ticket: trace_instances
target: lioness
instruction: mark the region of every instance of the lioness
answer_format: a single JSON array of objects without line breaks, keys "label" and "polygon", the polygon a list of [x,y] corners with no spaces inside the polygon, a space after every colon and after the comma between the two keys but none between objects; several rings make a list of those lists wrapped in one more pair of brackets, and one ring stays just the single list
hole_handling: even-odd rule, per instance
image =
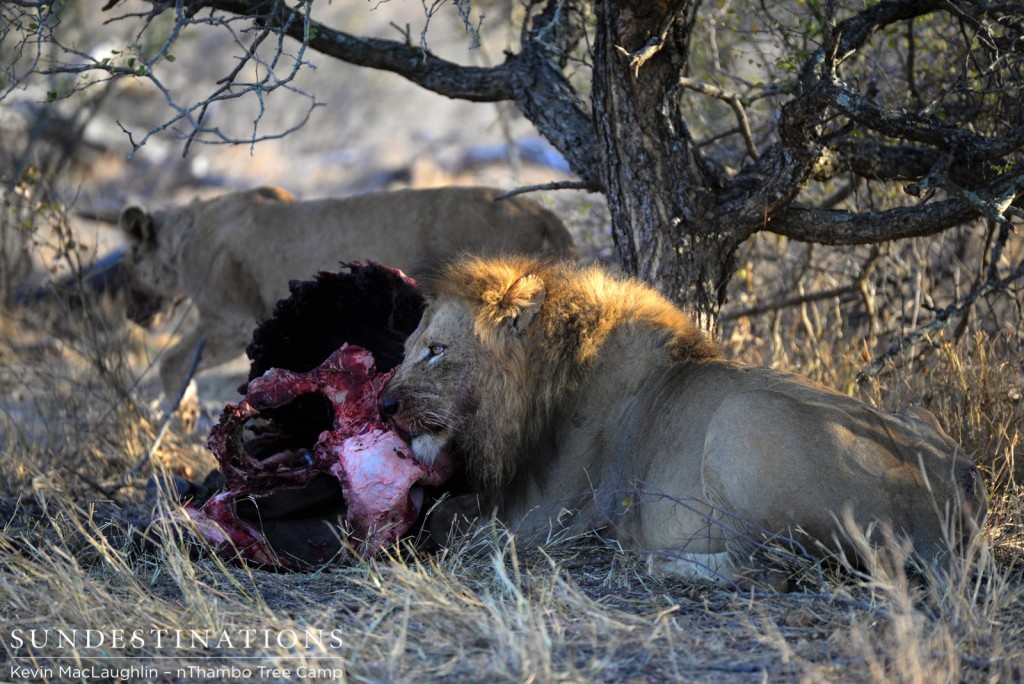
[{"label": "lioness", "polygon": [[[730,363],[681,310],[644,285],[603,272],[525,258],[497,259],[464,258],[451,264],[425,285],[429,303],[417,330],[407,340],[404,361],[380,402],[381,412],[410,437],[415,457],[428,464],[446,449],[456,449],[478,501],[494,502],[499,519],[523,536],[543,536],[562,526],[575,533],[604,527],[627,547],[648,552],[655,570],[694,579],[723,581],[756,576],[750,555],[764,539],[782,535],[803,544],[818,542],[856,553],[844,520],[852,520],[876,544],[888,529],[911,541],[919,558],[930,563],[977,532],[987,514],[983,483],[976,468],[926,410],[889,414],[794,375]],[[460,497],[449,504],[448,516],[460,511],[487,514]]]},{"label": "lioness", "polygon": [[377,193],[347,198],[301,201],[278,187],[259,187],[152,213],[137,204],[124,207],[119,220],[131,248],[124,266],[137,299],[146,300],[190,297],[199,321],[166,353],[159,367],[164,392],[171,398],[179,392],[200,338],[206,339],[200,369],[218,365],[242,353],[257,322],[270,314],[274,303],[288,295],[288,279],[308,276],[320,270],[337,270],[340,261],[371,260],[405,270],[459,251],[573,253],[572,238],[556,215],[522,196],[495,202],[496,189],[462,187]]}]

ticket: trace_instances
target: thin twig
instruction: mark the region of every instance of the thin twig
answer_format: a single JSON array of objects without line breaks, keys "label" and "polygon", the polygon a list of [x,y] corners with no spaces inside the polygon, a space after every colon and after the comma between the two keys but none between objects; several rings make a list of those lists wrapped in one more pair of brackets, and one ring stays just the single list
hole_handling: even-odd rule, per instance
[{"label": "thin twig", "polygon": [[874,359],[870,364],[860,371],[856,377],[857,383],[863,383],[869,378],[877,375],[889,360],[924,337],[946,326],[952,317],[963,314],[971,308],[977,299],[992,293],[1006,290],[1011,283],[1024,277],[1024,262],[1021,262],[1009,275],[999,280],[988,279],[978,288],[970,293],[959,303],[935,310],[935,316],[931,322],[908,333],[891,345],[885,352]]},{"label": "thin twig", "polygon": [[96,481],[73,468],[67,465],[62,465],[61,467],[75,476],[87,485],[101,494],[110,500],[114,500],[116,491],[122,487],[119,485],[112,489],[101,485]]},{"label": "thin twig", "polygon": [[554,181],[549,183],[521,186],[500,194],[495,197],[495,201],[506,199],[521,194],[532,192],[550,190],[562,190],[567,189],[584,190],[597,193],[600,189],[591,183],[584,181]]},{"label": "thin twig", "polygon": [[820,203],[820,207],[824,209],[831,209],[847,199],[857,188],[860,184],[860,179],[855,177],[823,199]]},{"label": "thin twig", "polygon": [[753,139],[752,132],[742,99],[739,95],[724,90],[717,86],[688,77],[680,77],[679,85],[705,95],[719,99],[727,103],[733,110],[739,125],[739,129],[747,148],[748,153],[755,161],[759,159],[759,153]]},{"label": "thin twig", "polygon": [[956,196],[975,207],[980,213],[991,220],[1000,224],[1012,225],[1011,220],[1004,215],[1006,211],[1021,193],[1024,186],[1024,179],[1019,178],[1009,186],[1001,197],[989,199],[980,196],[976,193],[960,186],[943,176],[940,180],[941,187],[951,194]]},{"label": "thin twig", "polygon": [[680,7],[676,6],[669,11],[657,35],[652,37],[637,51],[632,53],[619,45],[615,48],[618,52],[629,58],[629,66],[633,72],[635,78],[639,76],[639,70],[645,63],[661,51],[666,42],[668,34],[676,18]]},{"label": "thin twig", "polygon": [[999,230],[991,250],[989,263],[985,273],[988,280],[993,280],[997,278],[998,274],[998,265],[1001,258],[1011,230],[1011,225],[1007,222],[998,222]]},{"label": "thin twig", "polygon": [[404,40],[404,45],[411,47],[412,45],[410,24],[407,22],[404,28],[400,26],[394,22],[389,22],[390,26],[396,29],[402,36]]},{"label": "thin twig", "polygon": [[131,471],[133,477],[138,475],[141,470],[151,459],[160,446],[175,413],[179,408],[192,380],[202,356],[205,345],[205,337],[201,337],[198,341],[188,370],[186,374],[181,388],[174,401],[165,413],[153,444],[147,452]]},{"label": "thin twig", "polygon": [[720,321],[724,322],[748,316],[754,316],[773,311],[841,296],[862,290],[873,268],[878,256],[877,248],[868,258],[863,265],[857,278],[848,284],[824,290],[802,295],[797,295],[786,298],[752,306],[738,311],[722,313],[719,317]]},{"label": "thin twig", "polygon": [[779,300],[759,304],[738,311],[722,313],[719,317],[721,323],[749,316],[754,316],[773,311],[832,298],[856,292],[859,286],[859,280],[851,283],[826,290],[818,291],[803,295],[798,295]]}]

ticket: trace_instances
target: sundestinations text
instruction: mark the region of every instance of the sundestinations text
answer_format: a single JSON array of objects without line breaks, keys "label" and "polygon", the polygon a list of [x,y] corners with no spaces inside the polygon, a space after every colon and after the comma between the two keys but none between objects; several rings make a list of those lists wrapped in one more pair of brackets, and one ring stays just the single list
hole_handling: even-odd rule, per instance
[{"label": "sundestinations text", "polygon": [[205,649],[298,648],[323,650],[338,649],[343,646],[342,632],[338,628],[327,631],[317,629],[298,630],[242,629],[231,630],[163,629],[114,629],[108,630],[86,629],[57,629],[53,628],[31,629],[16,628],[9,631],[7,646],[11,649],[42,649],[47,647],[59,649],[103,648],[118,649],[168,648],[185,649]]}]

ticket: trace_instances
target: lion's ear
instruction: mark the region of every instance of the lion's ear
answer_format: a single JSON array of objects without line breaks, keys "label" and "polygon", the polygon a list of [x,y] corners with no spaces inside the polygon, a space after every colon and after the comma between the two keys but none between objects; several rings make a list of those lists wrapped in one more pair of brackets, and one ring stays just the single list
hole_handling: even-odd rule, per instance
[{"label": "lion's ear", "polygon": [[127,206],[122,210],[119,220],[119,225],[126,237],[132,245],[142,245],[148,247],[155,246],[156,238],[152,217],[146,209],[139,205],[132,204]]},{"label": "lion's ear", "polygon": [[502,297],[499,305],[502,311],[506,313],[512,329],[519,334],[524,333],[543,304],[546,296],[546,289],[541,278],[535,275],[529,274],[518,278],[506,291]]}]

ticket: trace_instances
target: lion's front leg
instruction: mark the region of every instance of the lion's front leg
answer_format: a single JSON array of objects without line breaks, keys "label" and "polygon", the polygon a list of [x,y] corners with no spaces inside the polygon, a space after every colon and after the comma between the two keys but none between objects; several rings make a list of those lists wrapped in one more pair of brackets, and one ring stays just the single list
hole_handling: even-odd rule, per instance
[{"label": "lion's front leg", "polygon": [[442,546],[446,546],[456,540],[468,538],[481,526],[482,515],[477,494],[466,494],[446,499],[438,503],[430,510],[426,523],[427,530],[432,541]]}]

